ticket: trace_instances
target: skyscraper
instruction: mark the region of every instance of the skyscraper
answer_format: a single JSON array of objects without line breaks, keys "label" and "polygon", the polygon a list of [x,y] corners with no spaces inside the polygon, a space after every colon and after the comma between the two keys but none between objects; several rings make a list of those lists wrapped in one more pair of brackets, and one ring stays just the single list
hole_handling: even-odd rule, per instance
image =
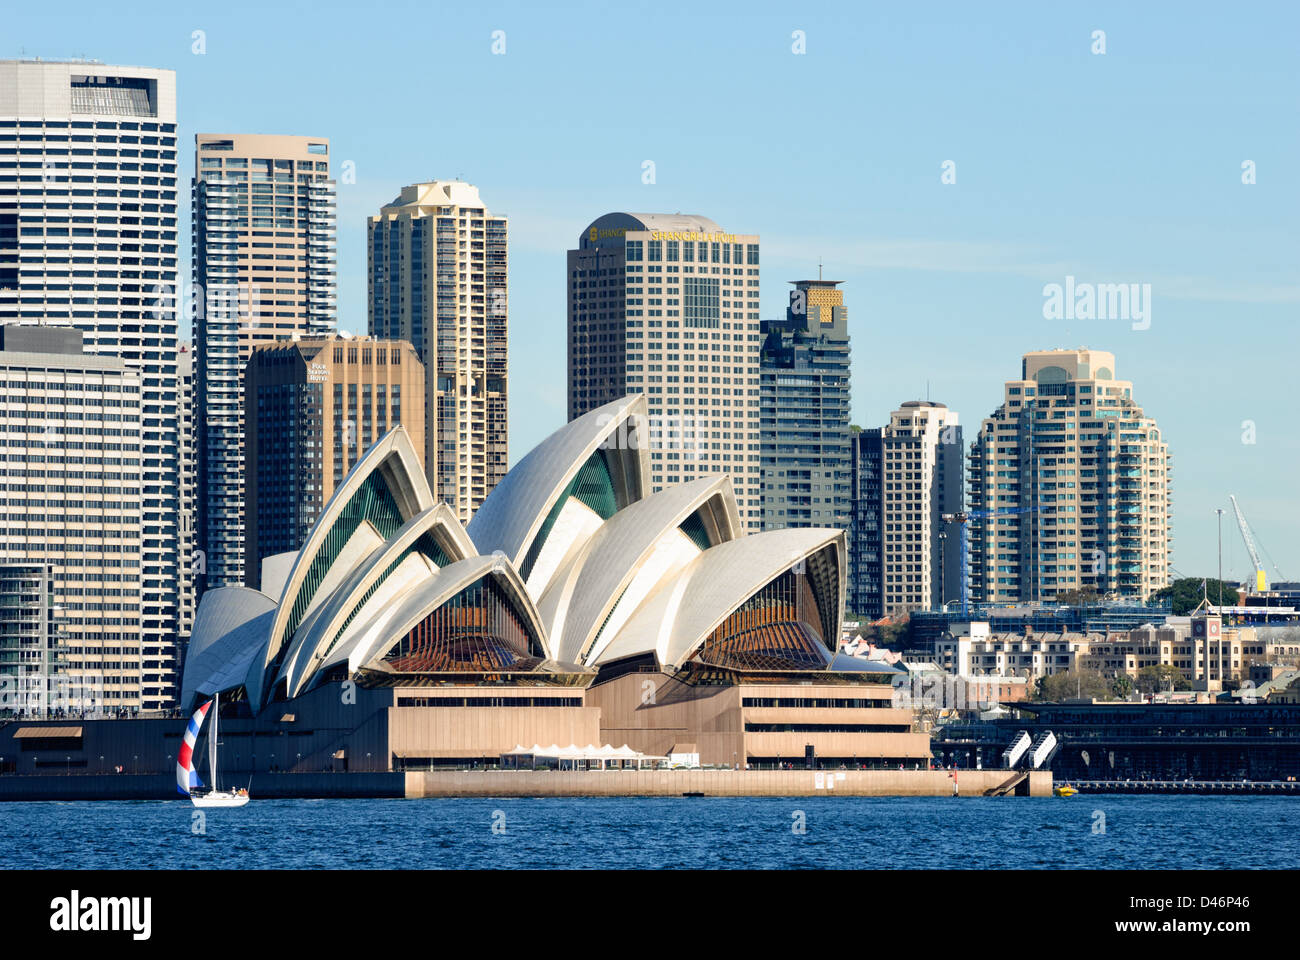
[{"label": "skyscraper", "polygon": [[336,188],[329,176],[329,144],[326,138],[273,135],[197,134],[195,173],[193,184],[193,273],[196,299],[194,328],[197,471],[197,545],[204,554],[199,588],[243,584],[245,539],[243,396],[243,371],[255,344],[303,336],[319,337],[334,331],[336,319]]},{"label": "skyscraper", "polygon": [[447,502],[465,524],[504,475],[508,465],[508,220],[488,212],[475,186],[459,181],[433,181],[404,187],[398,197],[368,221],[369,331],[373,337],[411,342],[426,367],[425,470],[436,499]]},{"label": "skyscraper", "polygon": [[761,409],[760,418],[763,529],[817,526],[849,527],[851,471],[849,425],[849,341],[846,310],[838,281],[817,280],[795,281],[785,321],[763,321],[760,326],[763,342],[760,358]]},{"label": "skyscraper", "polygon": [[[141,378],[140,455],[144,487],[141,507],[139,644],[146,660],[174,660],[180,632],[182,554],[178,514],[177,315],[167,304],[177,270],[176,78],[173,71],[108,65],[92,61],[4,61],[0,63],[0,322],[66,320],[84,332],[88,351],[121,357]],[[140,703],[146,710],[166,706],[171,693],[146,685]]]},{"label": "skyscraper", "polygon": [[[41,663],[42,670],[19,670],[20,693],[31,708],[41,702],[39,687],[79,691],[58,697],[63,707],[88,706],[135,709],[153,705],[165,685],[170,645],[142,643],[142,548],[145,487],[142,460],[142,373],[118,357],[83,353],[82,332],[72,327],[18,323],[0,326],[0,413],[7,437],[0,478],[6,489],[0,544],[0,566],[26,569],[29,582],[33,566],[49,569],[48,608],[41,617],[62,616],[63,629],[30,649],[29,667]],[[145,698],[146,662],[153,698]]]},{"label": "skyscraper", "polygon": [[323,507],[365,451],[392,428],[403,424],[417,449],[422,449],[424,434],[424,371],[410,343],[341,335],[256,346],[246,369],[245,397],[247,504],[247,585],[255,587],[261,582],[261,561],[269,556],[300,549]]},{"label": "skyscraper", "polygon": [[1050,600],[1061,593],[1078,591],[1146,598],[1169,582],[1171,457],[1157,425],[1132,398],[1132,382],[1116,380],[1113,353],[1080,349],[1029,352],[1023,356],[1021,378],[1006,381],[1004,402],[983,423],[971,448],[969,469],[971,510],[998,514],[970,521],[972,598],[985,602]]},{"label": "skyscraper", "polygon": [[[191,558],[191,562],[181,564],[179,570],[181,580],[180,633],[183,647],[187,646],[192,630],[196,608],[195,580],[197,572],[192,561],[196,534],[196,465],[194,409],[194,354],[191,343],[181,344],[177,357],[178,405],[179,492],[181,548],[182,556]],[[179,687],[179,677],[175,677],[173,686]],[[175,667],[178,671],[182,663],[178,662]]]},{"label": "skyscraper", "polygon": [[593,221],[568,256],[568,326],[569,416],[570,420],[628,394],[645,394],[649,411],[643,442],[649,442],[653,491],[711,473],[730,474],[747,530],[761,528],[759,409],[759,236],[727,233],[715,222],[702,216],[612,213]]},{"label": "skyscraper", "polygon": [[881,428],[854,431],[851,435],[851,523],[847,541],[848,563],[847,612],[874,620],[883,616],[881,544],[882,497],[881,479],[882,453]]},{"label": "skyscraper", "polygon": [[916,609],[936,609],[947,600],[960,598],[960,543],[957,530],[949,531],[942,515],[960,513],[963,501],[963,447],[958,415],[943,404],[926,400],[904,402],[881,432],[881,542],[883,614],[892,615]]}]

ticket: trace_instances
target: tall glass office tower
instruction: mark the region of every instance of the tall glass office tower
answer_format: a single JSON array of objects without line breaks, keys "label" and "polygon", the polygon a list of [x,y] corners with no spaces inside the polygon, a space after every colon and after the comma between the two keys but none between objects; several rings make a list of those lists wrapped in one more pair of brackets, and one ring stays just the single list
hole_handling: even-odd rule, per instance
[{"label": "tall glass office tower", "polygon": [[850,406],[850,352],[846,310],[838,281],[816,280],[795,281],[785,321],[763,321],[759,326],[764,338],[760,359],[761,408],[760,419],[763,528],[768,530],[789,527],[834,526],[849,529],[851,517]]}]

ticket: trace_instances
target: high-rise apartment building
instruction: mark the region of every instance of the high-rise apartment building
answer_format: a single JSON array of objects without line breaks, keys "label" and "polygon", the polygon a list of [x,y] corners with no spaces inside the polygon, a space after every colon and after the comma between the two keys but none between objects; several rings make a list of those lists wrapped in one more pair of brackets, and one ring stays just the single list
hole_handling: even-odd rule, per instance
[{"label": "high-rise apartment building", "polygon": [[1103,351],[1080,349],[1029,352],[1023,356],[1021,377],[1006,382],[1004,402],[983,423],[969,453],[970,508],[996,514],[970,521],[972,597],[987,603],[1048,600],[1066,591],[1145,598],[1169,583],[1171,543],[1171,457],[1157,425],[1132,398],[1132,382],[1115,379],[1115,355]]},{"label": "high-rise apartment building", "polygon": [[648,422],[637,440],[650,444],[653,491],[711,473],[730,474],[746,529],[756,532],[762,525],[759,420],[759,236],[727,233],[715,222],[702,216],[612,213],[593,221],[568,255],[568,415],[571,420],[627,394],[644,394],[649,404]]},{"label": "high-rise apartment building", "polygon": [[851,522],[847,540],[848,556],[847,612],[871,619],[883,617],[881,520],[882,496],[881,480],[882,452],[881,428],[853,431],[850,442],[851,464]]},{"label": "high-rise apartment building", "polygon": [[196,136],[195,178],[192,185],[193,276],[197,301],[194,324],[197,470],[197,547],[203,552],[199,588],[241,584],[245,575],[244,369],[255,345],[302,336],[327,336],[336,325],[336,186],[329,176],[329,142],[324,138],[279,135],[201,134]]},{"label": "high-rise apartment building", "polygon": [[411,342],[425,366],[426,403],[425,470],[436,499],[445,501],[465,524],[504,475],[508,465],[508,220],[487,210],[476,187],[460,181],[433,181],[404,187],[399,196],[368,221],[369,332],[373,337]]},{"label": "high-rise apartment building", "polygon": [[[177,168],[175,72],[168,70],[107,65],[94,61],[10,61],[0,62],[0,324],[18,320],[68,322],[83,331],[88,351],[119,357],[140,376],[142,410],[139,435],[144,486],[139,539],[140,612],[134,640],[147,661],[175,661],[179,640],[183,557],[178,525],[177,318],[170,295],[177,275]],[[151,710],[169,705],[159,686],[147,682],[140,705]],[[129,701],[124,686],[115,702]]]},{"label": "high-rise apartment building", "polygon": [[890,422],[881,432],[881,545],[883,614],[890,615],[918,609],[937,609],[948,600],[960,599],[960,530],[943,519],[944,514],[956,515],[962,509],[964,480],[962,435],[958,415],[944,404],[925,400],[907,401],[891,414]]},{"label": "high-rise apartment building", "polygon": [[[82,332],[74,328],[20,323],[0,326],[0,428],[5,436],[0,472],[4,494],[0,517],[0,567],[48,567],[50,612],[62,618],[62,631],[45,639],[45,670],[58,666],[45,684],[46,692],[59,687],[62,707],[146,708],[145,683],[157,690],[165,684],[171,650],[141,637],[144,612],[142,546],[146,500],[143,457],[142,372],[118,357],[83,353]],[[39,682],[34,674],[23,681],[30,709]]]},{"label": "high-rise apartment building", "polygon": [[423,449],[425,372],[413,347],[408,343],[342,335],[257,346],[247,366],[245,390],[247,505],[247,583],[255,588],[261,580],[261,561],[270,556],[300,549],[326,502],[367,449],[396,425],[403,424],[417,450]]},{"label": "high-rise apartment building", "polygon": [[[195,564],[196,513],[196,463],[194,409],[194,354],[191,343],[182,344],[177,355],[178,407],[179,427],[178,431],[180,531],[182,556],[190,558],[190,562],[182,564],[179,571],[182,585],[180,615],[180,631],[182,653],[187,648],[193,625],[196,608],[195,580],[200,573]],[[177,663],[177,670],[182,667],[184,663]],[[179,675],[175,683],[179,687]]]},{"label": "high-rise apartment building", "polygon": [[850,360],[847,315],[838,281],[818,280],[795,281],[784,321],[762,321],[759,328],[763,339],[760,357],[760,420],[763,529],[821,526],[850,527],[851,516],[851,461],[849,427]]}]

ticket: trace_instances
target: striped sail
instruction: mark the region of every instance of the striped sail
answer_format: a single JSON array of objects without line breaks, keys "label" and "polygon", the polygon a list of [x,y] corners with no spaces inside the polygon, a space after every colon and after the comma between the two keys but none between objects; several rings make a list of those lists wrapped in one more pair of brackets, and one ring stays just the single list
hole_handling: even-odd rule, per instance
[{"label": "striped sail", "polygon": [[204,719],[213,702],[209,701],[199,707],[190,719],[178,754],[177,773],[177,789],[180,794],[188,796],[192,788],[203,786],[193,765],[193,752],[195,743]]}]

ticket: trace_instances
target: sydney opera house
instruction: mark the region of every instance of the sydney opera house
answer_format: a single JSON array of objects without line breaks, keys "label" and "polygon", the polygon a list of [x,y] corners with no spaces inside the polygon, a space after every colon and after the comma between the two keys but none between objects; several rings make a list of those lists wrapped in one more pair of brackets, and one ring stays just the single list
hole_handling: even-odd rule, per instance
[{"label": "sydney opera house", "polygon": [[652,493],[644,434],[645,399],[630,396],[571,421],[529,453],[501,481],[465,528],[445,504],[435,503],[415,448],[400,426],[372,446],[329,500],[300,550],[264,560],[258,585],[209,589],[199,606],[183,677],[181,707],[220,692],[223,713],[254,737],[237,763],[247,769],[414,770],[497,761],[503,753],[525,744],[625,744],[648,755],[698,754],[701,764],[924,764],[929,738],[913,731],[912,714],[891,705],[891,668],[838,653],[846,574],[844,534],[833,529],[788,529],[744,536],[729,478],[719,473]]}]

